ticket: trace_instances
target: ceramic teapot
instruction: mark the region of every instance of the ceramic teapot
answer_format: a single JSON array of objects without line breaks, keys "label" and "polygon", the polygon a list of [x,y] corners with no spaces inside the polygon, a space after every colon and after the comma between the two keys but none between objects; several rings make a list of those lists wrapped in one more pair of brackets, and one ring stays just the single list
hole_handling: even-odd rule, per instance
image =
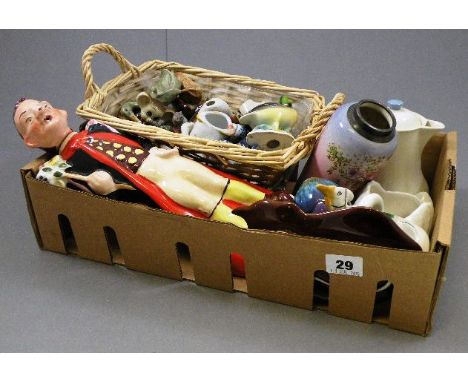
[{"label": "ceramic teapot", "polygon": [[425,146],[433,135],[445,127],[443,123],[427,119],[421,115],[405,108],[402,100],[390,100],[386,103],[392,111],[396,119],[396,126],[398,143],[395,151],[392,157],[383,170],[376,179],[385,190],[398,191],[414,194],[421,192],[428,192],[429,188],[421,169],[421,156]]}]

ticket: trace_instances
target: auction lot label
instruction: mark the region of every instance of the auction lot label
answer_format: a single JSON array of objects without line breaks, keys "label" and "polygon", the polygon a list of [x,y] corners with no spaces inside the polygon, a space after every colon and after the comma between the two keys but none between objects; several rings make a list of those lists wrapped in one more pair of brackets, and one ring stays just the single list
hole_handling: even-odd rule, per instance
[{"label": "auction lot label", "polygon": [[329,273],[344,275],[363,277],[363,258],[361,257],[346,256],[342,255],[330,254],[326,254],[326,271]]}]

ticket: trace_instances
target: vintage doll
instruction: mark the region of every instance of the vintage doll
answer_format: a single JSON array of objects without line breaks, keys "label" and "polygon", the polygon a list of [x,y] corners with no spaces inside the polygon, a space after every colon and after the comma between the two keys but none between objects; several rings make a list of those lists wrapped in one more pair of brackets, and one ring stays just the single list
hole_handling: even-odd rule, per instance
[{"label": "vintage doll", "polygon": [[167,149],[153,147],[148,150],[135,140],[125,137],[114,129],[93,120],[89,121],[84,130],[78,133],[72,131],[68,125],[66,111],[53,108],[49,102],[29,99],[20,99],[15,107],[14,118],[15,125],[25,144],[30,148],[56,149],[60,155],[70,166],[65,172],[86,175],[81,177],[95,193],[105,195],[119,187],[115,185],[130,185],[146,194],[161,208],[179,214],[231,223],[247,229],[247,224],[243,218],[232,213],[232,209],[241,205],[249,205],[263,199],[269,191],[237,179],[230,175],[207,167],[190,159],[180,156],[177,148]]}]

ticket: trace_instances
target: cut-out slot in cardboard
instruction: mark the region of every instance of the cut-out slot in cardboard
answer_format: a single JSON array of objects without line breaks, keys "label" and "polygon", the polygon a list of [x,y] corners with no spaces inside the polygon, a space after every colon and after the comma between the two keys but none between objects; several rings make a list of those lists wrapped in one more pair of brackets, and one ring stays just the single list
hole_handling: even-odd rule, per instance
[{"label": "cut-out slot in cardboard", "polygon": [[58,221],[62,237],[64,247],[67,254],[77,254],[78,250],[76,240],[68,217],[63,214],[58,214]]},{"label": "cut-out slot in cardboard", "polygon": [[176,252],[179,263],[181,274],[181,278],[189,280],[194,281],[195,279],[191,257],[189,246],[186,244],[181,242],[177,242],[175,246],[176,248]]},{"label": "cut-out slot in cardboard", "polygon": [[377,322],[381,321],[384,322],[388,320],[390,313],[391,306],[392,302],[393,290],[393,283],[388,280],[382,280],[377,283],[373,314],[372,320]]},{"label": "cut-out slot in cardboard", "polygon": [[230,256],[231,270],[233,285],[233,289],[237,291],[242,291],[240,292],[248,293],[247,279],[244,256],[239,253],[231,253]]},{"label": "cut-out slot in cardboard", "polygon": [[104,226],[103,229],[109,251],[110,256],[113,264],[125,265],[125,260],[122,254],[116,233],[110,226]]},{"label": "cut-out slot in cardboard", "polygon": [[329,295],[329,273],[323,270],[318,270],[314,272],[313,293],[313,308],[325,309],[328,307]]}]

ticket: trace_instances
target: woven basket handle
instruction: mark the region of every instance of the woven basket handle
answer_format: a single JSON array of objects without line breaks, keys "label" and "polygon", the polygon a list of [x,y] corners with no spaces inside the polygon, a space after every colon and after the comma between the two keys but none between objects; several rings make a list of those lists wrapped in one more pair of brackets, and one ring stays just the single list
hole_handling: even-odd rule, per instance
[{"label": "woven basket handle", "polygon": [[314,121],[315,128],[320,128],[320,132],[326,124],[334,112],[343,104],[346,97],[343,93],[337,93],[329,103],[319,112]]},{"label": "woven basket handle", "polygon": [[131,71],[132,77],[140,76],[137,68],[132,64],[117,50],[111,45],[104,43],[98,43],[90,46],[84,53],[82,57],[82,72],[85,84],[85,99],[92,97],[95,93],[101,91],[94,81],[91,64],[93,58],[97,53],[102,52],[110,54],[116,61],[119,65],[123,73]]},{"label": "woven basket handle", "polygon": [[337,93],[330,102],[313,117],[311,126],[301,132],[301,134],[295,140],[304,142],[317,140],[326,124],[331,116],[343,103],[345,99],[345,95],[342,93]]}]

